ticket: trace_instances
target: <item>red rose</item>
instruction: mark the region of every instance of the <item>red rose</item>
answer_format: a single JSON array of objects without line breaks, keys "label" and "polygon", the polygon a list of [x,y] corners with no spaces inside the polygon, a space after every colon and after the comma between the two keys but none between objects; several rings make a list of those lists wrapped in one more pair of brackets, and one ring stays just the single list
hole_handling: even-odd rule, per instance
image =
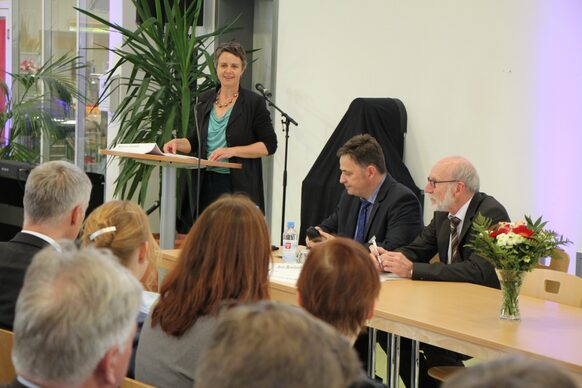
[{"label": "red rose", "polygon": [[497,227],[490,232],[490,237],[495,238],[500,234],[507,234],[511,230],[510,227],[509,223],[504,222],[500,222]]},{"label": "red rose", "polygon": [[530,238],[534,233],[532,230],[528,229],[526,225],[522,224],[513,228],[512,231],[514,233],[522,236],[526,238]]}]

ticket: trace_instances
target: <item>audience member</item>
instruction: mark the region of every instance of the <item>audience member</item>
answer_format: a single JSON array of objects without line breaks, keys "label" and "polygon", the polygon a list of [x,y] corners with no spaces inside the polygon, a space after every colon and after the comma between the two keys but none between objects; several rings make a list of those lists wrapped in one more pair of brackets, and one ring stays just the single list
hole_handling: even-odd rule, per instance
[{"label": "audience member", "polygon": [[59,240],[72,240],[76,238],[82,225],[89,202],[92,186],[88,177],[80,168],[66,161],[53,161],[39,165],[32,170],[26,182],[23,200],[24,216],[22,231],[16,234],[12,240],[5,242],[0,242],[0,326],[11,331],[13,327],[15,304],[24,280],[25,273],[34,255],[43,248],[50,245],[59,250]]},{"label": "audience member", "polygon": [[17,302],[14,326],[14,345],[12,357],[18,378],[11,386],[42,387],[118,387],[126,374],[142,288],[130,272],[121,266],[109,251],[92,248],[77,249],[73,242],[63,242],[59,251],[48,247],[36,255],[27,272],[23,287]]},{"label": "audience member", "polygon": [[568,388],[576,388],[577,384],[563,371],[556,366],[546,362],[528,359],[521,356],[508,356],[493,361],[475,365],[451,376],[441,387],[446,388],[542,388],[553,387]]},{"label": "audience member", "polygon": [[[340,182],[346,187],[335,212],[316,227],[324,240],[332,238],[334,234],[339,236],[351,238],[366,245],[374,235],[378,245],[391,250],[409,243],[420,233],[423,227],[422,212],[419,201],[410,189],[398,182],[387,172],[383,151],[376,139],[367,134],[353,136],[337,152],[341,171]],[[308,242],[309,247],[314,242]]]},{"label": "audience member", "polygon": [[209,342],[220,315],[231,306],[241,303],[253,302],[269,298],[269,286],[268,275],[271,252],[270,238],[263,214],[250,199],[241,195],[224,195],[205,209],[187,236],[175,269],[167,275],[160,289],[160,298],[145,322],[137,350],[136,377],[140,380],[159,387],[192,387],[195,373],[200,361],[200,355]]},{"label": "audience member", "polygon": [[322,244],[317,244],[310,252],[303,266],[297,285],[300,305],[313,315],[332,325],[352,343],[354,343],[366,321],[373,315],[375,303],[380,291],[380,282],[378,274],[367,250],[355,241],[344,238],[337,238]]},{"label": "audience member", "polygon": [[229,387],[250,388],[314,388],[325,387],[334,388],[356,386],[362,387],[368,385],[359,383],[366,381],[356,354],[347,341],[331,327],[296,307],[269,301],[263,301],[258,303],[236,307],[224,314],[213,335],[207,351],[201,359],[199,368],[196,374],[196,387],[207,388],[225,388]]},{"label": "audience member", "polygon": [[[129,269],[137,279],[143,279],[142,281],[149,290],[157,290],[156,262],[157,246],[150,230],[147,216],[142,208],[136,204],[128,201],[115,200],[106,203],[95,209],[86,219],[82,233],[82,241],[84,246],[93,245],[98,248],[109,248],[120,261],[122,265]],[[158,297],[157,293],[144,291],[139,314],[137,318],[138,328],[134,339],[132,356],[128,373],[128,377],[134,377],[135,355],[142,326],[153,303]]]},{"label": "audience member", "polygon": [[[412,243],[390,252],[380,248],[382,269],[396,274],[402,277],[418,280],[453,281],[474,283],[492,287],[499,288],[499,282],[492,264],[477,254],[465,244],[472,240],[473,233],[472,224],[475,216],[480,213],[496,222],[510,220],[507,211],[495,198],[479,191],[479,176],[473,165],[465,158],[454,156],[439,160],[432,169],[424,190],[430,197],[431,202],[436,209],[432,221]],[[468,357],[443,349],[421,343],[419,383],[422,388],[438,386],[438,382],[427,374],[429,367],[450,365],[463,366],[462,361]],[[400,374],[406,384],[410,382],[410,340],[401,339],[401,361]],[[437,252],[439,261],[432,264],[428,262]]]}]

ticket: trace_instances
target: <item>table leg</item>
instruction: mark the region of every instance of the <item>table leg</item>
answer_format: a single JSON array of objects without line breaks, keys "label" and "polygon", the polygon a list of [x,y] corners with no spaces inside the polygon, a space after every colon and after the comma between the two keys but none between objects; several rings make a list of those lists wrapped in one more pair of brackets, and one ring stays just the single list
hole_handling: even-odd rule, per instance
[{"label": "table leg", "polygon": [[162,167],[162,187],[160,216],[160,249],[175,249],[175,242],[176,204],[176,168],[172,167]]},{"label": "table leg", "polygon": [[387,366],[387,384],[388,388],[397,388],[399,383],[400,343],[400,337],[391,333],[387,333]]},{"label": "table leg", "polygon": [[410,388],[418,388],[419,382],[419,341],[415,340],[412,340],[411,358],[411,375]]},{"label": "table leg", "polygon": [[375,369],[376,361],[375,352],[377,332],[375,328],[368,327],[368,350],[367,371],[368,375],[371,379],[375,379],[375,374],[376,376]]}]

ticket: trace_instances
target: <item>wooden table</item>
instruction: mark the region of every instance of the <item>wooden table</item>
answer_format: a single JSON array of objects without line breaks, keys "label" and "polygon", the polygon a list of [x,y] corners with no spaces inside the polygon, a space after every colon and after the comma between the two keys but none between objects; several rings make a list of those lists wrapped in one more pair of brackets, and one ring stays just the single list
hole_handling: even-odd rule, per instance
[{"label": "wooden table", "polygon": [[[501,291],[487,287],[466,283],[398,280],[383,282],[373,318],[367,323],[370,327],[486,360],[497,358],[506,354],[518,353],[529,357],[554,363],[571,374],[578,382],[582,384],[582,309],[524,296],[520,296],[521,321],[505,321],[497,319],[501,302]],[[271,281],[271,299],[297,304],[296,288],[292,285]],[[168,261],[173,254],[175,260],[176,250],[162,254]]]}]

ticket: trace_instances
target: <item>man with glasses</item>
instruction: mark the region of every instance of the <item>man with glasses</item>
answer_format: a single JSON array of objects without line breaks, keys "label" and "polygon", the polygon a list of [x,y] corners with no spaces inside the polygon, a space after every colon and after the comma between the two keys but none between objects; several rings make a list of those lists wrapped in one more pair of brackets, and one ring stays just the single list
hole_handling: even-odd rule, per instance
[{"label": "man with glasses", "polygon": [[[468,282],[496,288],[500,287],[493,265],[464,245],[471,241],[473,233],[472,224],[476,215],[480,213],[494,222],[509,221],[508,212],[495,198],[479,191],[479,177],[473,165],[465,158],[455,156],[445,158],[437,162],[431,171],[425,189],[435,209],[432,221],[413,242],[392,252],[379,248],[381,254],[380,259],[382,270],[391,272],[403,277],[415,280],[428,280]],[[427,375],[427,370],[433,366],[455,365],[462,366],[462,360],[467,358],[460,354],[421,343],[420,373],[419,377],[420,387],[438,386],[438,382]],[[410,364],[409,347],[401,343],[401,376],[405,382],[409,382]],[[432,264],[428,262],[438,253],[438,261]]]}]

